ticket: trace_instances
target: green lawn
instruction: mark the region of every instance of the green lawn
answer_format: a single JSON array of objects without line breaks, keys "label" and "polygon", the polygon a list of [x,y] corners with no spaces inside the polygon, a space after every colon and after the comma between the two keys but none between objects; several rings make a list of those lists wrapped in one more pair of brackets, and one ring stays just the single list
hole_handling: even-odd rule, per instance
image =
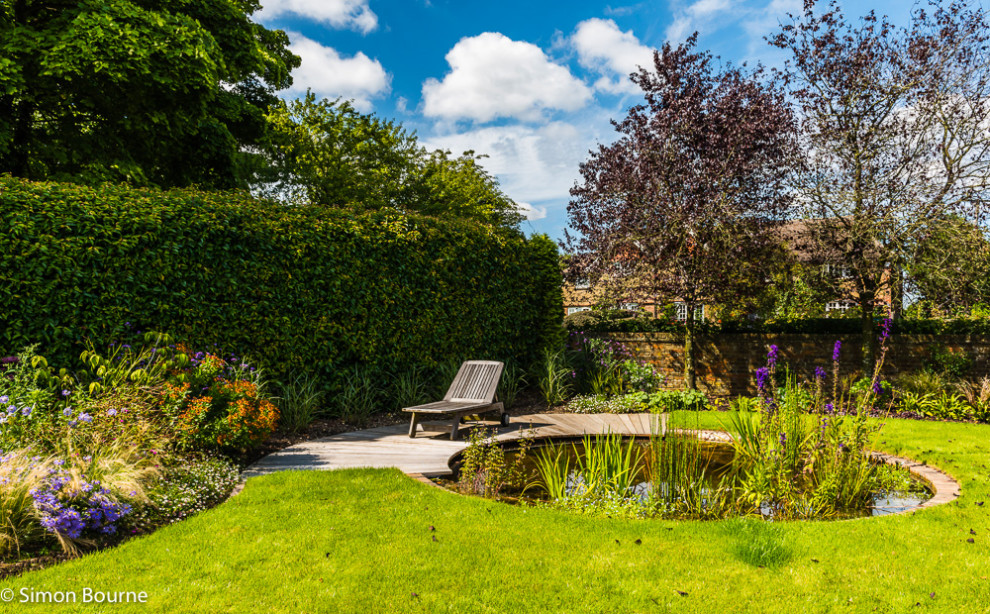
[{"label": "green lawn", "polygon": [[[38,591],[103,590],[148,592],[148,603],[127,608],[144,612],[523,612],[954,612],[990,612],[990,426],[888,420],[877,448],[919,459],[946,470],[964,485],[959,501],[914,514],[839,522],[793,522],[768,527],[755,521],[689,522],[592,519],[546,510],[521,508],[465,497],[420,484],[396,471],[287,472],[250,480],[242,493],[218,508],[114,549],[1,583],[0,587]],[[783,544],[789,558],[777,566],[762,569],[750,561],[751,543]],[[44,612],[101,611],[92,605],[13,605],[0,605],[0,612]],[[716,425],[719,415],[698,415],[703,425]]]}]

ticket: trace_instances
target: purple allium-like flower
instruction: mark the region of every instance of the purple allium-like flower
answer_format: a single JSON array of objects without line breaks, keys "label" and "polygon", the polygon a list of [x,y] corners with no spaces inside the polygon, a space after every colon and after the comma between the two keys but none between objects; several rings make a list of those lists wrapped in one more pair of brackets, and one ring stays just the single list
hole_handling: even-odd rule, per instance
[{"label": "purple allium-like flower", "polygon": [[114,408],[110,408],[106,412],[108,416],[114,416],[117,414],[117,410]]},{"label": "purple allium-like flower", "polygon": [[79,420],[83,422],[88,423],[92,422],[93,418],[88,414],[84,412],[79,415]]},{"label": "purple allium-like flower", "polygon": [[778,355],[778,346],[772,344],[767,355],[767,366],[771,367],[775,365],[777,361]]},{"label": "purple allium-like flower", "polygon": [[71,405],[70,407],[66,407],[63,411],[63,415],[67,417],[71,417],[73,412]]},{"label": "purple allium-like flower", "polygon": [[67,397],[71,394],[69,390],[62,389],[61,393],[63,397]]},{"label": "purple allium-like flower", "polygon": [[30,416],[33,410],[33,406],[27,406],[21,409],[23,416],[27,417]]},{"label": "purple allium-like flower", "polygon": [[832,357],[834,362],[839,360],[841,348],[842,344],[840,340],[837,340],[834,345],[833,353]]},{"label": "purple allium-like flower", "polygon": [[0,404],[6,403],[9,401],[9,397],[7,395],[3,395],[1,396],[0,397]]},{"label": "purple allium-like flower", "polygon": [[826,376],[826,372],[823,367],[817,366],[814,371],[814,375],[816,380],[823,380]]}]

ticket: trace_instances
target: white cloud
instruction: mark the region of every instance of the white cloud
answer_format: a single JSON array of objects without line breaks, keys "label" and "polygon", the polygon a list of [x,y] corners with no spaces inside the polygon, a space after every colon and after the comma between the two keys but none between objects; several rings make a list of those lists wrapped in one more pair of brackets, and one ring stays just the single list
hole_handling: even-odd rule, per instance
[{"label": "white cloud", "polygon": [[378,61],[370,58],[361,52],[349,58],[341,56],[335,49],[323,45],[296,33],[289,32],[290,42],[289,50],[301,57],[301,66],[293,72],[293,85],[287,93],[297,95],[309,88],[319,97],[334,98],[340,97],[353,100],[356,108],[363,112],[370,111],[372,106],[371,99],[387,94],[390,90],[390,76]]},{"label": "white cloud", "polygon": [[695,31],[706,29],[730,11],[739,10],[735,5],[736,0],[697,0],[696,2],[679,6],[674,12],[674,20],[666,31],[666,39],[675,44],[682,42]]},{"label": "white cloud", "polygon": [[504,192],[518,203],[525,203],[545,215],[545,208],[535,205],[546,205],[548,201],[569,200],[569,191],[579,175],[578,167],[587,157],[589,151],[606,132],[611,139],[611,127],[603,113],[599,116],[579,118],[581,128],[566,122],[554,122],[538,127],[521,125],[486,127],[459,133],[433,137],[424,140],[424,145],[430,148],[447,149],[456,154],[469,150],[489,156],[480,162],[486,169],[497,177]]},{"label": "white cloud", "polygon": [[521,202],[517,202],[517,207],[527,221],[543,219],[547,217],[547,207],[535,207],[529,203]]},{"label": "white cloud", "polygon": [[595,83],[596,89],[612,93],[639,93],[640,89],[629,80],[629,74],[638,71],[639,67],[651,68],[653,64],[653,49],[640,43],[632,31],[622,32],[613,20],[593,18],[579,23],[570,41],[578,55],[578,60],[581,65],[602,75]]},{"label": "white cloud", "polygon": [[329,25],[335,28],[343,28],[352,29],[366,34],[376,29],[378,22],[376,14],[369,9],[368,0],[264,0],[261,10],[255,13],[255,18],[262,22],[288,15],[298,16]]},{"label": "white cloud", "polygon": [[583,82],[573,76],[566,67],[553,63],[539,47],[530,43],[512,40],[499,33],[487,32],[474,37],[463,38],[445,55],[451,70],[441,81],[432,78],[425,81],[422,88],[424,101],[423,112],[426,116],[449,120],[468,119],[486,122],[502,117],[531,121],[543,120],[547,111],[557,110],[574,111],[583,107],[591,97],[591,91]]}]

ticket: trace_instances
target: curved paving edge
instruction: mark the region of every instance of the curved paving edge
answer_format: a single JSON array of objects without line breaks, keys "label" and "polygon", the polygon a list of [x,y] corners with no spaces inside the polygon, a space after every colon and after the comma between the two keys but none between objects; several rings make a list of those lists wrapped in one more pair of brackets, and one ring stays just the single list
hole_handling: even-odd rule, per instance
[{"label": "curved paving edge", "polygon": [[[433,484],[428,478],[450,475],[449,460],[467,446],[465,440],[449,441],[449,421],[422,423],[416,438],[409,438],[407,425],[396,425],[341,434],[297,444],[264,457],[247,468],[241,475],[241,484],[248,478],[283,470],[328,470],[350,468],[397,468],[416,479]],[[485,424],[496,430],[498,441],[513,441],[527,434],[535,438],[562,437],[580,437],[586,434],[616,433],[633,436],[647,436],[661,431],[666,421],[666,416],[651,414],[536,414],[512,418],[509,427],[501,427],[494,423]],[[933,497],[918,507],[904,513],[949,502],[959,497],[961,488],[958,482],[942,471],[914,460],[874,451],[874,458],[904,467],[928,483],[933,491]],[[698,433],[704,440],[728,442],[732,440],[726,432],[704,429]]]}]

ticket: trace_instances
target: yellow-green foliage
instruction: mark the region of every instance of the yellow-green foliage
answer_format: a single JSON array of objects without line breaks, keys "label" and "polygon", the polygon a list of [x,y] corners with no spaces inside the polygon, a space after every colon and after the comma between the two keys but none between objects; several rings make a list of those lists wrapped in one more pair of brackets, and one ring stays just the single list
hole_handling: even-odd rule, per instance
[{"label": "yellow-green foliage", "polygon": [[408,215],[388,210],[371,212],[284,205],[238,193],[142,190],[111,186],[92,188],[53,183],[32,183],[6,177],[0,179],[0,349],[12,353],[33,342],[55,364],[69,364],[79,356],[82,337],[107,342],[125,321],[142,330],[161,330],[202,345],[213,344],[251,357],[277,379],[306,369],[334,384],[341,367],[362,363],[377,371],[416,364],[434,367],[438,361],[471,357],[532,361],[559,331],[562,308],[556,247],[545,235],[527,239],[515,231],[477,224]]}]

